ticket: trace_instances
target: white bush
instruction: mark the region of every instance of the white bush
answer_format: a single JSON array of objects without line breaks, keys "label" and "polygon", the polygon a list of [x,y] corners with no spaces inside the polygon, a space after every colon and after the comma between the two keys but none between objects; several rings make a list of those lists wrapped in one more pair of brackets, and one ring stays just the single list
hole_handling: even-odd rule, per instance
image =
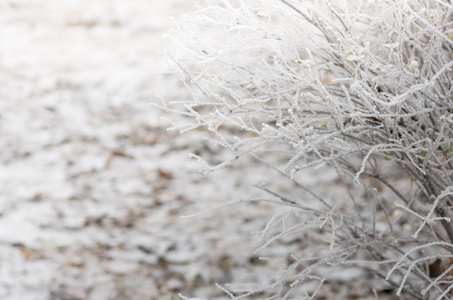
[{"label": "white bush", "polygon": [[[259,293],[271,299],[315,299],[328,284],[332,284],[353,267],[367,280],[370,293],[383,291],[383,281],[391,287],[384,288],[395,294],[417,299],[440,299],[453,297],[453,229],[449,211],[453,200],[452,167],[453,107],[453,6],[450,0],[362,0],[355,1],[324,0],[247,0],[222,2],[205,6],[196,16],[178,24],[178,29],[171,36],[184,55],[174,57],[187,86],[194,94],[190,100],[169,104],[165,109],[187,115],[191,122],[173,127],[181,131],[204,127],[215,143],[228,150],[230,158],[213,166],[198,156],[192,155],[203,163],[207,173],[227,166],[243,156],[250,156],[275,170],[274,178],[287,177],[305,194],[298,198],[296,193],[283,193],[263,187],[279,202],[292,208],[271,219],[264,231],[265,247],[272,247],[273,242],[291,236],[310,240],[293,253],[293,261],[266,284],[253,290],[229,289],[230,298],[237,299]],[[304,186],[302,171],[322,165],[336,171],[347,196],[318,195]]]}]

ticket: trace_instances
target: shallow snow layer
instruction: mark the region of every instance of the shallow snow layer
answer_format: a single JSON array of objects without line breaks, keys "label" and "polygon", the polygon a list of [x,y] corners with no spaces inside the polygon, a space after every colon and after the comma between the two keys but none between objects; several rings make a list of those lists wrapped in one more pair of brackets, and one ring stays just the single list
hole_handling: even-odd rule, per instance
[{"label": "shallow snow layer", "polygon": [[[194,133],[183,136],[168,133],[165,128],[170,125],[160,119],[162,112],[148,104],[159,99],[175,99],[187,96],[177,76],[166,74],[167,63],[161,53],[164,47],[163,34],[173,25],[170,16],[177,17],[192,10],[191,1],[117,0],[82,1],[76,0],[8,0],[0,2],[0,144],[0,158],[0,299],[177,299],[180,292],[188,296],[216,297],[224,294],[214,286],[250,275],[250,267],[245,263],[258,245],[255,232],[263,226],[270,211],[265,205],[239,205],[185,220],[179,216],[193,214],[225,201],[240,200],[251,189],[241,175],[247,162],[242,167],[217,173],[207,178],[198,172],[199,165],[186,155],[191,152],[210,152],[209,146]],[[259,176],[250,176],[255,180],[260,180]]]},{"label": "shallow snow layer", "polygon": [[[201,167],[196,161],[188,158],[188,153],[198,153],[216,160],[221,154],[196,131],[181,135],[165,130],[170,124],[161,118],[164,113],[149,103],[190,97],[178,76],[169,72],[163,52],[165,41],[162,35],[174,24],[170,16],[177,18],[194,10],[191,1],[125,0],[5,0],[0,3],[0,162],[0,299],[14,300],[139,299],[180,299],[178,295],[211,299],[230,299],[214,284],[247,283],[265,284],[280,267],[279,261],[263,260],[261,256],[275,256],[285,260],[286,267],[291,251],[306,242],[287,243],[262,252],[253,252],[266,241],[259,241],[260,231],[272,215],[285,208],[260,202],[233,204],[188,219],[180,216],[194,215],[226,202],[244,200],[260,193],[252,185],[275,180],[269,170],[260,169],[245,157],[230,168],[205,176],[198,171]],[[306,178],[306,183],[324,192],[332,174],[319,169]],[[361,273],[352,268],[344,275],[352,279],[360,277]],[[307,284],[303,289],[310,292],[317,287]],[[337,193],[336,186],[328,186],[331,193]],[[285,192],[291,193],[292,186],[287,184]],[[278,183],[281,189],[285,190],[285,183]]]}]

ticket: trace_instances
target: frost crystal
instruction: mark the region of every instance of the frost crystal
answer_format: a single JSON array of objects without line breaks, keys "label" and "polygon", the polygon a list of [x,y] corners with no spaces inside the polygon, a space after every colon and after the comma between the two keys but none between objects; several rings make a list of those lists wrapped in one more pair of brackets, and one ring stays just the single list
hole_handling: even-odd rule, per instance
[{"label": "frost crystal", "polygon": [[409,65],[408,69],[410,70],[408,71],[415,72],[418,68],[419,64],[416,60],[412,60]]}]

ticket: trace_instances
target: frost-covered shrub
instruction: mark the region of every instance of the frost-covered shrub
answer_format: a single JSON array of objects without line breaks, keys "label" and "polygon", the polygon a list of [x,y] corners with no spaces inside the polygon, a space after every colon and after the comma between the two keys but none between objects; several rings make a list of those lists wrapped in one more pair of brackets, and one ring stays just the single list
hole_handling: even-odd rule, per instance
[{"label": "frost-covered shrub", "polygon": [[[240,1],[219,1],[199,10],[196,16],[180,23],[172,37],[185,54],[175,58],[187,87],[193,91],[192,99],[171,104],[165,109],[186,115],[191,122],[173,127],[182,131],[205,127],[213,142],[228,150],[230,157],[219,164],[211,165],[200,156],[192,155],[204,165],[206,173],[228,166],[246,155],[275,170],[272,177],[292,180],[296,192],[282,192],[261,186],[273,196],[273,201],[291,207],[270,220],[263,233],[266,248],[287,237],[300,237],[300,247],[293,251],[289,264],[264,285],[246,289],[229,288],[229,296],[235,299],[261,292],[273,299],[314,299],[353,267],[360,270],[361,285],[366,280],[368,292],[377,294],[385,290],[408,299],[441,299],[453,297],[453,223],[450,216],[453,197],[453,6],[451,0],[360,0],[356,1],[324,0],[246,0]],[[344,187],[344,193],[332,193],[304,186],[304,171],[320,167],[337,172],[337,185]],[[341,284],[354,288],[354,282]]]}]

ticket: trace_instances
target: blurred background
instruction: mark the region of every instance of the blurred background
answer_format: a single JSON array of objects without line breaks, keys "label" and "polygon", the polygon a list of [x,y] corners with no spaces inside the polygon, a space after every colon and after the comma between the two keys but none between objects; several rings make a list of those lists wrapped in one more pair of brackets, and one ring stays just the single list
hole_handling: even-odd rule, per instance
[{"label": "blurred background", "polygon": [[[163,52],[165,41],[163,36],[174,24],[171,17],[177,19],[195,9],[190,1],[126,0],[2,0],[0,7],[0,299],[97,299],[179,299],[178,294],[222,299],[224,294],[214,284],[264,277],[266,268],[257,269],[251,265],[263,265],[252,252],[259,245],[252,231],[261,229],[269,212],[269,206],[254,204],[221,209],[198,217],[185,219],[179,216],[194,214],[223,202],[239,200],[250,188],[244,175],[249,162],[245,161],[237,167],[205,177],[198,172],[199,165],[187,157],[188,153],[216,153],[209,144],[199,138],[196,132],[182,136],[165,130],[170,124],[160,119],[164,113],[149,103],[179,99],[189,96],[178,76],[168,71],[168,64]],[[254,174],[254,180],[266,174]]]}]

